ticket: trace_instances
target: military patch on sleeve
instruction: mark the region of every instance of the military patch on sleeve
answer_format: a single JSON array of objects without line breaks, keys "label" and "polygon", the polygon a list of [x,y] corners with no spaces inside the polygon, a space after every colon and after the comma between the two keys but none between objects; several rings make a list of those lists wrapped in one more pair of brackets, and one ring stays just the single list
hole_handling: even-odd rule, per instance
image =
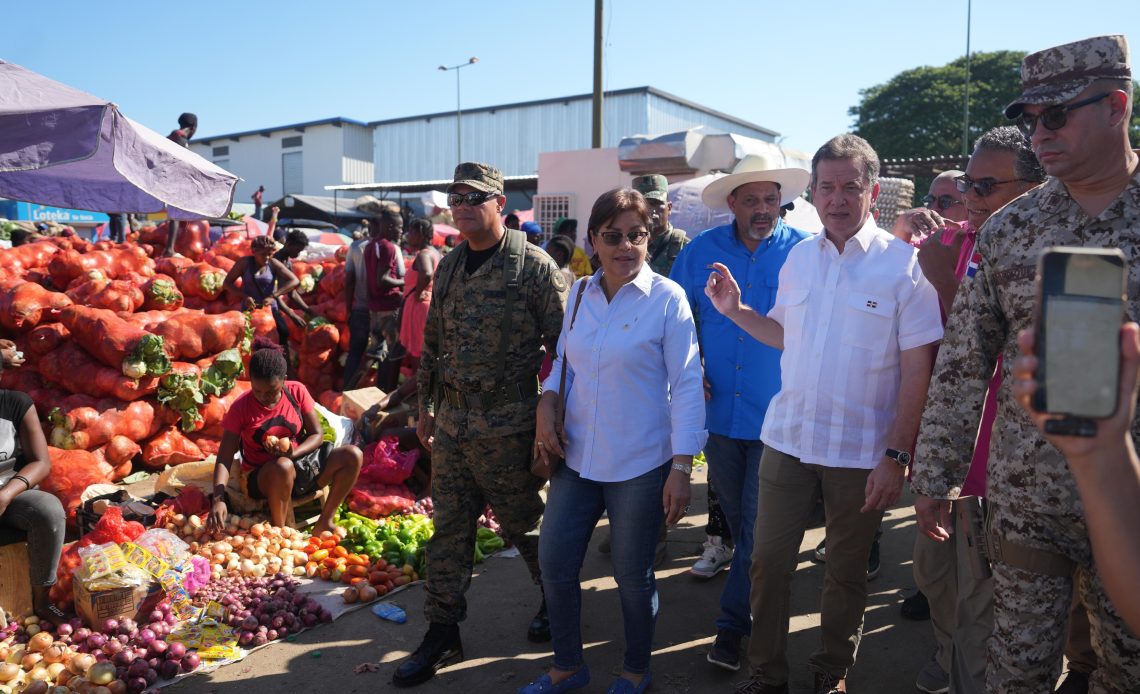
[{"label": "military patch on sleeve", "polygon": [[561,271],[555,268],[551,273],[552,277],[552,283],[557,292],[561,293],[568,290],[568,286],[565,277]]}]

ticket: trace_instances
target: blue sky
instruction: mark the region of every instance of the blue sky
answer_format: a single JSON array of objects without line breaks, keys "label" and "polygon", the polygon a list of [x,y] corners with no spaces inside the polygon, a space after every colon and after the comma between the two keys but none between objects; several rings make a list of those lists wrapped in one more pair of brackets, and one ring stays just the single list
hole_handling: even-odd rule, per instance
[{"label": "blue sky", "polygon": [[[201,0],[195,3],[55,0],[4,3],[5,38],[0,57],[116,102],[127,115],[164,134],[175,127],[178,113],[191,110],[199,115],[201,136],[338,116],[366,121],[454,109],[455,77],[435,69],[478,56],[481,62],[463,70],[463,105],[472,107],[589,92],[592,88],[593,1],[587,0],[368,2],[302,2],[295,0]],[[852,2],[812,0],[784,3],[735,0],[701,2],[606,0],[606,89],[650,85],[783,133],[787,146],[810,152],[829,137],[850,127],[847,109],[858,101],[858,92],[915,65],[943,65],[966,52],[966,0]],[[1140,51],[1140,13],[1127,10],[1124,0],[1084,0],[1080,2],[975,0],[971,50],[1033,50],[1097,34],[1124,33]]]}]

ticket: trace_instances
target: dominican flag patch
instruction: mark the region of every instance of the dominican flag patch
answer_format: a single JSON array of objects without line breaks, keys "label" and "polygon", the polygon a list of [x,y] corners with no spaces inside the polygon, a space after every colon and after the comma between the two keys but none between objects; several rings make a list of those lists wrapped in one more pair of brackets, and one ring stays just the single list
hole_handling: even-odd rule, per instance
[{"label": "dominican flag patch", "polygon": [[979,267],[982,260],[981,254],[977,252],[974,252],[968,264],[966,272],[966,277],[974,277]]}]

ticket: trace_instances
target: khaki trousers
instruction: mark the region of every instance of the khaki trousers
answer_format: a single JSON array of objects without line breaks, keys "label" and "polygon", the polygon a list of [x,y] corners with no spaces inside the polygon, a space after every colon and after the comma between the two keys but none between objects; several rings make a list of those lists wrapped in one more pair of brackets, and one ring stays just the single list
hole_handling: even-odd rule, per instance
[{"label": "khaki trousers", "polygon": [[760,462],[760,484],[751,573],[752,588],[750,598],[753,621],[748,653],[753,672],[765,684],[782,685],[789,680],[787,649],[791,581],[806,526],[816,500],[817,489],[821,488],[826,517],[827,557],[821,603],[821,647],[808,658],[812,670],[843,678],[854,661],[861,637],[867,594],[867,564],[872,543],[883,512],[859,513],[865,501],[865,485],[871,470],[838,468],[803,463],[798,459],[766,446]]},{"label": "khaki trousers", "polygon": [[913,553],[913,574],[916,585],[926,597],[929,603],[931,622],[937,646],[934,658],[943,671],[949,673],[951,665],[952,642],[956,621],[955,615],[958,591],[956,569],[956,543],[957,533],[951,535],[950,541],[936,542],[921,532],[917,532]]},{"label": "khaki trousers", "polygon": [[955,502],[955,539],[957,585],[956,623],[953,638],[952,664],[950,670],[950,694],[985,694],[986,649],[993,627],[993,578],[976,576],[970,553],[976,551],[967,540],[972,518],[981,526],[981,509],[976,499],[962,499]]}]

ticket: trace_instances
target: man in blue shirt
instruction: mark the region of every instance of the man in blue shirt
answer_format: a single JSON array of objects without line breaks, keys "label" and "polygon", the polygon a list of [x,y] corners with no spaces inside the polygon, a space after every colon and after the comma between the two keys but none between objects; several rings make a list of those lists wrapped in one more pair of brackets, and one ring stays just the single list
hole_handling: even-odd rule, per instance
[{"label": "man in blue shirt", "polygon": [[710,663],[734,671],[740,668],[740,639],[752,631],[749,599],[753,528],[756,517],[759,482],[759,463],[763,447],[759,437],[768,403],[780,389],[780,352],[753,339],[715,309],[704,292],[712,261],[725,264],[739,281],[743,301],[763,315],[774,306],[780,269],[792,247],[811,234],[785,225],[780,216],[781,207],[797,199],[808,186],[810,172],[797,168],[778,168],[765,156],[750,155],[741,160],[732,173],[710,183],[701,195],[705,205],[715,210],[731,209],[735,222],[709,229],[696,236],[677,256],[670,277],[684,288],[693,308],[704,364],[706,384],[706,425],[710,436],[705,448],[711,486],[715,488],[737,546],[721,598],[721,613],[716,622],[718,638],[707,656]]}]

